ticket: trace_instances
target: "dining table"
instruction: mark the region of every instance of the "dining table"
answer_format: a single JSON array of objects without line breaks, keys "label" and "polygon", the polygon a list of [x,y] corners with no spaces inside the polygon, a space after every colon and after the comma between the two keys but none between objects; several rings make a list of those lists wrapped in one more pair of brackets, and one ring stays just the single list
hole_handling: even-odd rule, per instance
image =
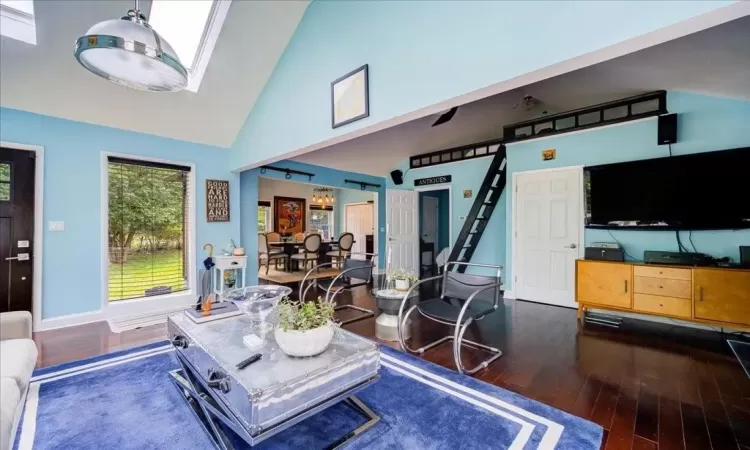
[{"label": "dining table", "polygon": [[[274,247],[281,247],[284,253],[288,256],[290,261],[288,269],[292,272],[291,261],[291,256],[298,253],[298,249],[301,249],[303,245],[303,241],[289,240],[283,240],[281,241],[272,241],[268,242],[268,245]],[[323,264],[330,261],[330,257],[326,253],[332,250],[332,245],[337,245],[339,240],[328,240],[322,240],[321,245],[318,251],[318,264]]]}]

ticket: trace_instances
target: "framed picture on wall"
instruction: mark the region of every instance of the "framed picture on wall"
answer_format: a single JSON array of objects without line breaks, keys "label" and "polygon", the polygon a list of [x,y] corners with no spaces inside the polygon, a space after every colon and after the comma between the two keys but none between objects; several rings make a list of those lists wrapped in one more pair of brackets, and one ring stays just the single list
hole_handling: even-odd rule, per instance
[{"label": "framed picture on wall", "polygon": [[306,231],[306,200],[303,198],[295,198],[274,196],[274,225],[275,231],[283,235],[287,235]]},{"label": "framed picture on wall", "polygon": [[332,129],[344,125],[356,121],[369,116],[369,92],[368,65],[366,64],[335,80],[331,84]]}]

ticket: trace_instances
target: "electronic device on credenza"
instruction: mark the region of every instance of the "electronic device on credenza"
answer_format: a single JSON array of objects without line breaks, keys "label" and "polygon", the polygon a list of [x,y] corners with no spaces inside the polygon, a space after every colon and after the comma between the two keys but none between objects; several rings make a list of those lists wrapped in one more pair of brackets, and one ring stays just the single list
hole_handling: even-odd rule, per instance
[{"label": "electronic device on credenza", "polygon": [[584,255],[585,259],[590,260],[613,261],[623,262],[625,260],[624,256],[624,252],[622,248],[618,243],[602,242],[595,242],[585,248]]},{"label": "electronic device on credenza", "polygon": [[654,251],[647,251],[644,252],[644,262],[648,264],[686,265],[687,266],[710,266],[715,265],[715,260],[710,256],[702,253],[684,252]]},{"label": "electronic device on credenza", "polygon": [[750,246],[740,246],[740,265],[744,267],[750,267]]}]

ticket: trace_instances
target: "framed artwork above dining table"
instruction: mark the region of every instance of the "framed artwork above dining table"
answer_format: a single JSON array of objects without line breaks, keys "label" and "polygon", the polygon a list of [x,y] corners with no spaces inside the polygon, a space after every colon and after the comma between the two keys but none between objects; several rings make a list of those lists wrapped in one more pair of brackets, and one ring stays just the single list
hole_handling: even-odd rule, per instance
[{"label": "framed artwork above dining table", "polygon": [[273,208],[274,220],[274,225],[275,231],[284,235],[288,233],[292,234],[306,231],[306,199],[302,198],[298,198],[274,196]]}]

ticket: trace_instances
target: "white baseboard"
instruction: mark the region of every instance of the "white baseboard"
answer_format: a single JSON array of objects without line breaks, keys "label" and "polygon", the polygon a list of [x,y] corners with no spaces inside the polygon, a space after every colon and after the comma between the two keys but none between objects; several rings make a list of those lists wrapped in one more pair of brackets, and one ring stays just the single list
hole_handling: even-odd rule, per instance
[{"label": "white baseboard", "polygon": [[506,290],[505,292],[504,290],[503,298],[508,299],[515,300],[516,298],[514,292],[511,290]]},{"label": "white baseboard", "polygon": [[104,312],[101,310],[89,312],[80,313],[44,319],[40,321],[39,326],[35,327],[33,331],[44,331],[61,328],[86,324],[105,320]]},{"label": "white baseboard", "polygon": [[[102,321],[121,323],[124,325],[109,326],[115,332],[119,332],[125,329],[132,329],[149,324],[155,320],[160,316],[169,313],[184,309],[193,304],[197,301],[197,297],[189,291],[185,293],[114,302],[108,304],[106,308],[95,311],[74,314],[44,319],[40,322],[39,326],[34,328],[34,331],[44,331]],[[132,326],[127,323],[132,322]]]}]

